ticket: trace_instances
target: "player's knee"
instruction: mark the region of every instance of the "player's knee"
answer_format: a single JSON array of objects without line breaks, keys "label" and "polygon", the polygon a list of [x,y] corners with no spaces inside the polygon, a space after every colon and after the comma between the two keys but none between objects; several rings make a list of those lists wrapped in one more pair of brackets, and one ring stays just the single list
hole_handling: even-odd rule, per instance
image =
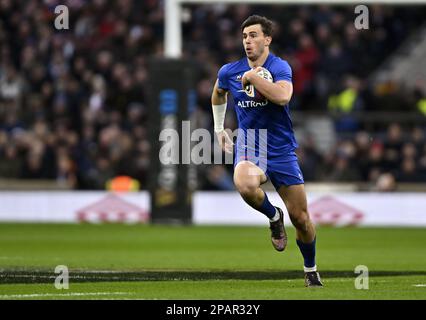
[{"label": "player's knee", "polygon": [[299,230],[303,231],[307,231],[311,222],[309,216],[308,212],[305,210],[301,210],[298,212],[294,212],[291,218],[292,221],[295,227]]},{"label": "player's knee", "polygon": [[238,184],[237,182],[236,187],[237,189],[240,194],[243,198],[250,198],[256,195],[256,192],[257,186],[256,186],[252,184],[244,183]]}]

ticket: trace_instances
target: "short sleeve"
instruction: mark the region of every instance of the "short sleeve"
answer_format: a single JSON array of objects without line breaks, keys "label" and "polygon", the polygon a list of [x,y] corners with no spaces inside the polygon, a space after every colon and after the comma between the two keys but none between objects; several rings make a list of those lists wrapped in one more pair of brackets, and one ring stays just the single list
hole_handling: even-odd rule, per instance
[{"label": "short sleeve", "polygon": [[225,65],[221,67],[218,73],[218,86],[220,89],[229,90],[229,87],[227,73],[227,65]]},{"label": "short sleeve", "polygon": [[287,81],[292,82],[292,71],[290,66],[287,61],[281,59],[277,59],[274,64],[272,74],[275,82],[283,80]]}]

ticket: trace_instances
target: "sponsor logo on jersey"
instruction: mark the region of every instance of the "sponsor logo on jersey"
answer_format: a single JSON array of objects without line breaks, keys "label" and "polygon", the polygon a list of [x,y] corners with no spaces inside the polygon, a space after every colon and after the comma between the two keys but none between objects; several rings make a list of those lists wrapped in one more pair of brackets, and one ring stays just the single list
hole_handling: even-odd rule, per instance
[{"label": "sponsor logo on jersey", "polygon": [[242,108],[247,108],[260,107],[265,106],[269,103],[268,102],[267,100],[263,101],[258,101],[251,100],[247,101],[238,101],[237,105]]}]

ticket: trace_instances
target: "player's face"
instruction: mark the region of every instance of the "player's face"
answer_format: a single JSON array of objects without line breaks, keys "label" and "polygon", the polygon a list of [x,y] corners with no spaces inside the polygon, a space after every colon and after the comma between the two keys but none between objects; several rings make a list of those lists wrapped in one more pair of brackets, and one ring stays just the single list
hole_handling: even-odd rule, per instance
[{"label": "player's face", "polygon": [[271,36],[266,36],[263,32],[260,24],[255,24],[257,25],[252,25],[247,27],[243,29],[243,45],[248,59],[254,61],[258,59],[263,53],[266,47],[268,47],[271,41]]}]

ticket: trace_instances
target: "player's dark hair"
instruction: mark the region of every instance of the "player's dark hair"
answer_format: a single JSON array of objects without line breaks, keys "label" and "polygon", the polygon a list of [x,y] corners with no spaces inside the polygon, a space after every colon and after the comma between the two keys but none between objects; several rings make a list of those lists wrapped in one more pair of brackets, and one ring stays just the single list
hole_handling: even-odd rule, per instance
[{"label": "player's dark hair", "polygon": [[267,36],[272,36],[273,32],[273,22],[265,17],[263,16],[255,15],[251,15],[242,23],[241,27],[241,31],[242,31],[247,27],[253,25],[260,24],[262,28],[262,32]]}]

